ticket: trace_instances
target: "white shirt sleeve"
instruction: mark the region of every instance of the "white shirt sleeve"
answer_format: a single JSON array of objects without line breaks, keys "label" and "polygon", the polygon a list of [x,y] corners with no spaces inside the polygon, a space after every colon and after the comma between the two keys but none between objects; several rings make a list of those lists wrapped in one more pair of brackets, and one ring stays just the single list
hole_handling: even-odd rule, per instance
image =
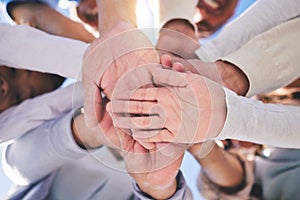
[{"label": "white shirt sleeve", "polygon": [[222,130],[216,139],[222,140],[228,138],[251,142],[285,148],[300,148],[300,137],[299,133],[300,127],[300,106],[295,106],[272,104],[267,104],[244,97],[238,96],[233,92],[225,88],[227,108],[227,114],[225,124]]},{"label": "white shirt sleeve", "polygon": [[160,28],[167,22],[172,19],[185,19],[189,21],[193,24],[193,16],[195,12],[197,1],[198,0],[184,0],[186,1],[178,0],[152,0],[151,2],[152,4],[154,16],[154,27],[156,28]]},{"label": "white shirt sleeve", "polygon": [[81,69],[83,56],[88,44],[80,41],[57,36],[51,35],[33,28],[21,25],[2,25],[0,27],[0,64],[10,67],[27,69],[30,70],[57,74],[65,77],[81,79]]},{"label": "white shirt sleeve", "polygon": [[218,37],[208,42],[203,46],[196,51],[196,53],[201,60],[209,62],[210,61],[214,61],[233,52],[241,47],[252,38],[261,33],[290,19],[291,19],[300,15],[300,0],[288,0],[290,1],[282,0],[258,0],[240,16],[230,23],[224,27],[224,28],[218,36]]},{"label": "white shirt sleeve", "polygon": [[266,93],[287,85],[293,81],[300,77],[299,57],[300,47],[300,17],[283,23],[261,34],[254,38],[237,51],[221,59],[222,60],[232,63],[239,67],[245,74],[249,80],[250,86],[247,95],[249,97],[261,93]]}]

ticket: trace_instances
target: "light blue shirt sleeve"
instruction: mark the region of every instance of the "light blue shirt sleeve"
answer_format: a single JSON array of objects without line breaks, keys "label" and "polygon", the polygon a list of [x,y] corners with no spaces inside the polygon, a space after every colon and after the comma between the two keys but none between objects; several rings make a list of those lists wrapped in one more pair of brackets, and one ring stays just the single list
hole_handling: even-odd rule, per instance
[{"label": "light blue shirt sleeve", "polygon": [[5,157],[3,161],[4,169],[6,173],[12,181],[19,185],[25,185],[36,181],[54,171],[67,162],[81,158],[87,155],[87,151],[79,147],[76,143],[72,135],[71,124],[73,113],[73,111],[65,115],[45,123],[29,132],[18,140],[6,147],[5,152]]}]

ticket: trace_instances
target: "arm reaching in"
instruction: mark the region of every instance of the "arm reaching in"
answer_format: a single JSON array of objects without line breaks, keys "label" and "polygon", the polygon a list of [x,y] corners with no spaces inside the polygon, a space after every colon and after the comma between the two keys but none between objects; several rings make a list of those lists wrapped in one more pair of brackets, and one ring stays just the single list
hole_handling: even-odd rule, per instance
[{"label": "arm reaching in", "polygon": [[63,15],[46,4],[34,2],[15,2],[9,4],[8,9],[15,22],[18,24],[28,25],[44,31],[48,33],[56,35],[70,38],[80,40],[85,42],[90,43],[95,40],[95,37],[89,32],[85,29],[83,25],[68,18]]},{"label": "arm reaching in", "polygon": [[98,0],[98,4],[99,16],[100,38],[95,41],[86,52],[83,63],[83,82],[85,93],[85,99],[84,103],[86,115],[85,117],[87,125],[90,127],[95,127],[101,119],[101,101],[102,103],[101,90],[110,99],[116,83],[119,78],[129,71],[139,66],[151,63],[159,63],[158,57],[155,52],[153,46],[148,38],[140,31],[135,26],[135,0],[128,0],[124,1],[118,0],[110,1],[106,0],[102,1]]}]

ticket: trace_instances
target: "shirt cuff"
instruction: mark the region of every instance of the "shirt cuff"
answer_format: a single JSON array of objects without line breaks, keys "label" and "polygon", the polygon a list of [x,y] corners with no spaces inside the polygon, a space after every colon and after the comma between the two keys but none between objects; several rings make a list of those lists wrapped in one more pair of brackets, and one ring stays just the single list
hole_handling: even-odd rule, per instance
[{"label": "shirt cuff", "polygon": [[[175,194],[170,198],[168,199],[173,200],[187,200],[192,199],[192,195],[191,192],[187,186],[186,182],[181,171],[180,170],[176,178],[177,180],[177,188]],[[133,187],[134,199],[137,200],[151,200],[154,199],[142,191],[140,190],[139,186],[135,183],[133,183]]]},{"label": "shirt cuff", "polygon": [[212,62],[216,60],[210,55],[209,54],[207,50],[206,50],[205,46],[202,46],[196,50],[195,49],[195,53],[200,60],[204,62]]},{"label": "shirt cuff", "polygon": [[86,155],[87,151],[79,147],[73,137],[71,126],[73,117],[74,110],[64,116],[57,120],[53,127],[52,126],[50,131],[53,133],[49,134],[49,138],[50,142],[51,143],[54,150],[59,155],[69,159],[75,159],[80,158]]},{"label": "shirt cuff", "polygon": [[227,111],[226,118],[223,129],[215,139],[219,140],[223,140],[231,137],[228,137],[233,134],[235,132],[239,130],[238,127],[239,129],[238,121],[237,123],[236,119],[239,119],[239,103],[237,98],[237,94],[230,90],[224,87],[225,94],[226,98],[226,103]]},{"label": "shirt cuff", "polygon": [[180,0],[165,0],[163,1],[159,0],[152,0],[152,6],[156,14],[154,19],[155,27],[160,28],[167,22],[172,19],[185,19],[189,21],[193,24],[193,16],[195,12],[197,1],[198,0],[188,0],[184,1]]}]

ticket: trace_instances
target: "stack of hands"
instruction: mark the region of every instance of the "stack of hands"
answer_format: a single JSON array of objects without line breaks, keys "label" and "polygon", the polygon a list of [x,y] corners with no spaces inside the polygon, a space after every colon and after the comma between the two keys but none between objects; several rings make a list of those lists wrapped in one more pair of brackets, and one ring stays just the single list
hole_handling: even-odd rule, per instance
[{"label": "stack of hands", "polygon": [[[176,178],[186,149],[193,153],[201,156],[207,154],[214,142],[202,143],[216,137],[224,126],[226,115],[225,93],[221,83],[221,79],[214,64],[205,64],[198,60],[185,60],[177,56],[172,56],[174,47],[163,46],[164,52],[169,52],[167,56],[165,53],[160,54],[153,46],[149,40],[142,32],[126,23],[120,23],[106,34],[104,34],[90,46],[85,55],[83,63],[83,82],[85,94],[84,113],[86,125],[89,129],[93,130],[94,134],[79,135],[80,141],[89,148],[97,147],[104,145],[120,150],[126,164],[127,169],[137,183],[141,190],[154,198],[161,199],[169,198],[175,193],[177,186]],[[195,40],[186,38],[187,42],[195,44]]]}]

